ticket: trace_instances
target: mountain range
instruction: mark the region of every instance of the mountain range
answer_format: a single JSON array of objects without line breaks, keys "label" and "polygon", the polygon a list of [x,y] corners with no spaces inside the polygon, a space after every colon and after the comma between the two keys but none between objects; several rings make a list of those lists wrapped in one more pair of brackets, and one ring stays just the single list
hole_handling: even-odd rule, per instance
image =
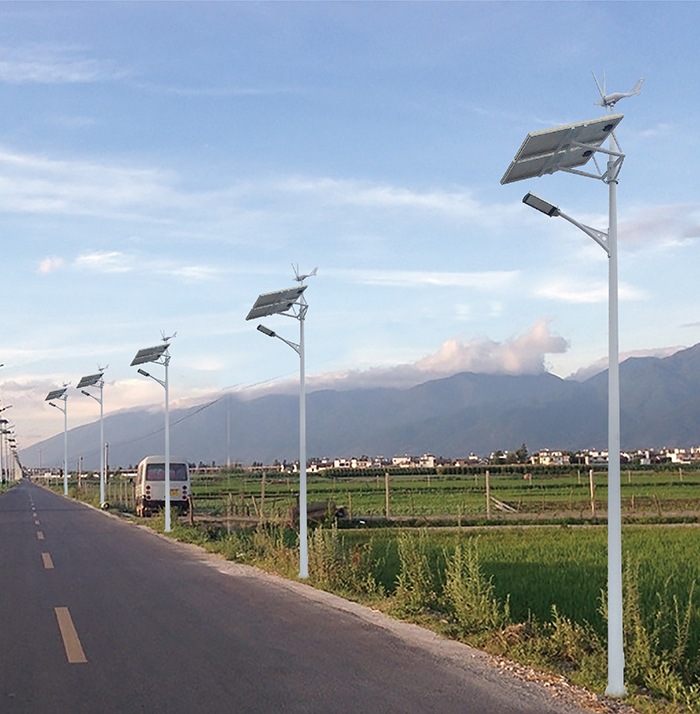
[{"label": "mountain range", "polygon": [[[496,375],[465,372],[426,382],[410,388],[373,388],[339,391],[328,389],[307,393],[307,456],[343,457],[430,453],[448,458],[517,449],[523,442],[531,453],[543,448],[570,450],[607,448],[607,371],[580,382],[563,379],[548,373],[536,375]],[[271,394],[250,400],[227,392],[206,405],[170,411],[170,453],[196,463],[256,462],[295,461],[299,454],[299,395]],[[700,344],[666,357],[629,358],[620,365],[621,415],[621,443],[623,450],[696,445],[700,443]],[[106,416],[103,423],[111,467],[135,465],[143,456],[164,452],[164,412],[136,408]],[[72,429],[68,433],[69,470],[76,468],[78,457],[83,456],[83,469],[99,469],[99,421]],[[63,462],[63,432],[23,450],[20,455],[24,466],[60,466]]]}]

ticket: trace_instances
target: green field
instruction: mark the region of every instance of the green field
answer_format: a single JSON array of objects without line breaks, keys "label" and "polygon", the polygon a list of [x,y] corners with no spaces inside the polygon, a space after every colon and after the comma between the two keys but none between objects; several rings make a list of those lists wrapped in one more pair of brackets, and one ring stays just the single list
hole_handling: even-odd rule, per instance
[{"label": "green field", "polygon": [[[532,479],[523,479],[524,472],[492,472],[489,477],[491,502],[490,517],[495,521],[594,520],[588,469],[571,469],[567,472],[532,471]],[[405,475],[400,472],[390,473],[388,481],[390,518],[403,520],[448,518],[456,523],[482,521],[487,517],[486,474],[483,469],[469,474],[430,473]],[[222,476],[193,476],[193,488],[197,510],[214,515],[245,514],[256,515],[261,507],[268,518],[284,518],[296,501],[298,492],[298,477],[266,474],[264,486],[261,474],[230,473]],[[700,515],[700,470],[622,470],[622,515],[629,520],[650,519],[693,519]],[[351,520],[379,518],[386,515],[387,485],[384,473],[370,476],[308,476],[308,502],[329,501],[344,507]],[[605,513],[607,506],[606,471],[595,471],[594,475],[595,493],[595,518]],[[499,503],[509,510],[499,510]]]}]

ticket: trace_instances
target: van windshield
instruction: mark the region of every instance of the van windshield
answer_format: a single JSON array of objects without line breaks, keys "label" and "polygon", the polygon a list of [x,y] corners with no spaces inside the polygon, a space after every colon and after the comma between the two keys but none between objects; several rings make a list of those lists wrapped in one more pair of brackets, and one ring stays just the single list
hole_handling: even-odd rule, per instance
[{"label": "van windshield", "polygon": [[[146,477],[146,481],[165,481],[165,464],[152,463],[154,464],[147,464]],[[187,466],[183,463],[170,463],[170,481],[187,481]]]}]

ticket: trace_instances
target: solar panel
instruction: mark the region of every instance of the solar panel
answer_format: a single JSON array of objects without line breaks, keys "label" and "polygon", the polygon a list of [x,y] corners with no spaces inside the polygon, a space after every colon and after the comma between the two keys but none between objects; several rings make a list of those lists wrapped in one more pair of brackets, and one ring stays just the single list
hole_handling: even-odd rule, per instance
[{"label": "solar panel", "polygon": [[306,285],[301,285],[297,287],[261,294],[257,299],[246,318],[248,320],[264,317],[285,312],[292,308],[307,287]]},{"label": "solar panel", "polygon": [[169,347],[169,342],[155,346],[146,348],[139,350],[129,366],[135,366],[146,363],[157,361]]},{"label": "solar panel", "polygon": [[529,133],[501,180],[502,185],[525,179],[551,174],[558,170],[578,168],[584,166],[609,136],[625,115],[619,114],[602,117],[597,119]]},{"label": "solar panel", "polygon": [[50,391],[44,401],[50,401],[56,399],[62,398],[68,388],[64,387],[62,388]]},{"label": "solar panel", "polygon": [[102,372],[96,374],[85,376],[79,381],[76,388],[80,389],[97,384],[103,376]]}]

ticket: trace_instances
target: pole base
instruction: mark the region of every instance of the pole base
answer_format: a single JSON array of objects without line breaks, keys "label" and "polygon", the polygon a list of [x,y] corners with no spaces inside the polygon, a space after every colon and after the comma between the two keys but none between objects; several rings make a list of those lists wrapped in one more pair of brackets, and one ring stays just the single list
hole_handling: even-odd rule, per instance
[{"label": "pole base", "polygon": [[605,695],[609,697],[622,698],[627,696],[627,690],[623,684],[609,684],[605,691]]}]

